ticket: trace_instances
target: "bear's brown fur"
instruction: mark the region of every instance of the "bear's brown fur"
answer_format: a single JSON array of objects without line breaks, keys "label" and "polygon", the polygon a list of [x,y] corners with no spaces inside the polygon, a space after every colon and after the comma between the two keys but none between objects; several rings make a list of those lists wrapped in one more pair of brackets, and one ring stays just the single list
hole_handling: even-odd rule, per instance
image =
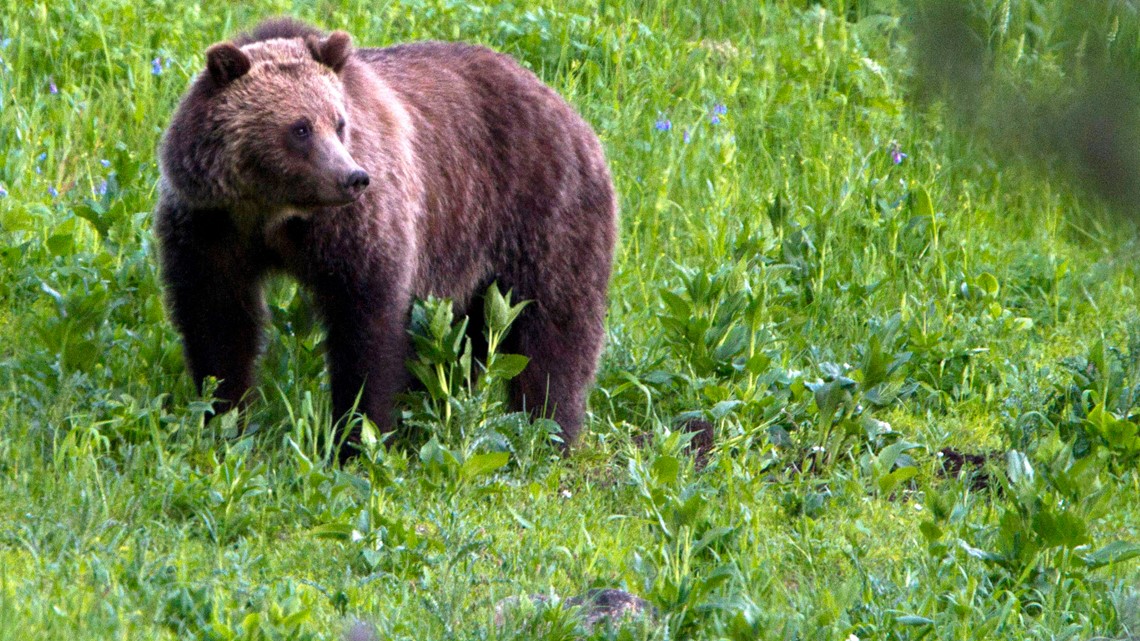
[{"label": "bear's brown fur", "polygon": [[516,322],[507,349],[531,359],[511,388],[512,406],[557,420],[569,445],[577,435],[603,341],[603,321],[616,229],[615,196],[600,144],[589,126],[554,92],[509,57],[473,45],[431,42],[355,50],[347,33],[328,34],[292,20],[275,20],[207,51],[207,69],[195,79],[173,117],[161,148],[162,179],[155,224],[170,315],[183,337],[187,365],[199,388],[207,375],[221,380],[215,396],[224,404],[241,403],[254,381],[254,367],[267,314],[261,285],[268,274],[279,270],[297,278],[311,290],[325,325],[334,415],[341,418],[355,406],[383,429],[394,427],[393,397],[407,385],[408,331],[410,301],[430,294],[453,299],[461,312],[477,309],[483,289],[492,281],[532,302]]}]

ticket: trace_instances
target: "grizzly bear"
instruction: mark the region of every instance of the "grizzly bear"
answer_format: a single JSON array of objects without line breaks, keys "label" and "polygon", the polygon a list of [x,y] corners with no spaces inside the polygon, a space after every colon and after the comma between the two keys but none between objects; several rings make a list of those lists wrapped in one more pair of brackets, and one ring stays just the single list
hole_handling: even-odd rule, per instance
[{"label": "grizzly bear", "polygon": [[154,218],[162,278],[172,321],[182,336],[186,364],[200,391],[206,376],[218,379],[216,411],[243,404],[252,385],[268,312],[262,286],[270,273],[290,274],[309,290],[324,326],[334,417],[342,422],[355,409],[387,432],[395,427],[394,397],[409,385],[410,309],[414,297],[444,296],[479,322],[482,292],[493,282],[530,303],[514,325],[504,349],[530,358],[508,393],[513,408],[557,421],[566,447],[577,438],[604,337],[603,325],[616,229],[615,194],[599,140],[582,118],[550,88],[508,56],[468,44],[425,42],[381,48],[355,48],[346,32],[325,33],[303,23],[279,18],[206,50],[206,67],[182,98],[162,142],[160,195]]}]

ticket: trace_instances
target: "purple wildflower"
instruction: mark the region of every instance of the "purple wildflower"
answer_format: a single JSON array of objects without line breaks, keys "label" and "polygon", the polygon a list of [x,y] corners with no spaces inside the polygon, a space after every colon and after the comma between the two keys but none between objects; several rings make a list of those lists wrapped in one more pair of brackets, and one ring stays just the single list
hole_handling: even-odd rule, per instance
[{"label": "purple wildflower", "polygon": [[0,197],[5,197],[7,196],[9,192],[8,191],[4,185],[0,184]]},{"label": "purple wildflower", "polygon": [[41,162],[45,160],[47,157],[47,152],[43,152],[37,157],[37,161]]},{"label": "purple wildflower", "polygon": [[163,69],[161,57],[157,57],[152,60],[152,75],[157,75],[161,74]]},{"label": "purple wildflower", "polygon": [[1,40],[0,41],[0,50],[7,49],[7,47],[11,44],[12,40],[11,38],[5,38]]},{"label": "purple wildflower", "polygon": [[106,194],[108,186],[108,181],[104,178],[94,189],[95,194],[99,196],[103,196]]},{"label": "purple wildflower", "polygon": [[49,186],[48,191],[49,194],[53,199],[58,197],[59,193],[55,186]]},{"label": "purple wildflower", "polygon": [[691,141],[691,134],[689,130],[685,129],[683,132],[683,142],[687,144]]},{"label": "purple wildflower", "polygon": [[49,77],[49,92],[52,94],[58,94],[59,92],[53,78]]},{"label": "purple wildflower", "polygon": [[717,103],[712,109],[710,115],[710,121],[712,125],[716,125],[720,124],[722,116],[727,114],[727,108],[725,105]]},{"label": "purple wildflower", "polygon": [[106,159],[102,159],[98,162],[105,168],[109,168],[111,166],[111,162]]},{"label": "purple wildflower", "polygon": [[904,159],[908,157],[907,153],[902,153],[897,143],[892,143],[889,152],[893,164],[897,165],[902,163]]},{"label": "purple wildflower", "polygon": [[672,126],[671,121],[667,119],[663,118],[657,120],[655,124],[656,130],[661,131],[667,131],[671,130]]}]

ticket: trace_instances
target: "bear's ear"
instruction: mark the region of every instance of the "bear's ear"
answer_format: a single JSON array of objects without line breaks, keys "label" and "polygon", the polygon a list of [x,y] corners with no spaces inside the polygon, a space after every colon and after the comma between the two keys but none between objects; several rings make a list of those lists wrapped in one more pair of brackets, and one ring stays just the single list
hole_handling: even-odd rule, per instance
[{"label": "bear's ear", "polygon": [[348,33],[341,31],[335,31],[322,39],[312,36],[306,39],[306,43],[315,60],[329,67],[339,73],[353,52],[351,37]]},{"label": "bear's ear", "polygon": [[251,61],[243,51],[232,43],[221,43],[211,46],[206,52],[207,68],[212,79],[220,87],[224,87],[249,71],[251,67]]}]

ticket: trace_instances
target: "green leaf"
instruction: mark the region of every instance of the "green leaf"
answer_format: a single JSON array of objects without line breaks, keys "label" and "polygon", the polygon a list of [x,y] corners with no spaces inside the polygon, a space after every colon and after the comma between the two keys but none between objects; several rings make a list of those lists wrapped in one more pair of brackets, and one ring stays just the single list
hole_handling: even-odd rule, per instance
[{"label": "green leaf", "polygon": [[687,300],[675,293],[666,289],[661,289],[660,294],[662,299],[671,314],[678,318],[690,318],[693,314],[692,307]]},{"label": "green leaf", "polygon": [[430,333],[432,338],[439,339],[445,338],[448,334],[451,328],[453,317],[453,313],[451,305],[445,301],[437,301],[430,325]]},{"label": "green leaf", "polygon": [[454,454],[449,450],[442,446],[437,437],[433,436],[430,440],[421,447],[420,454],[420,461],[429,469],[444,469],[449,468],[457,462]]},{"label": "green leaf", "polygon": [[432,398],[439,399],[445,396],[444,392],[434,370],[426,364],[416,361],[407,361],[406,366],[419,381],[424,384]]},{"label": "green leaf", "polygon": [[488,375],[504,381],[512,379],[522,372],[528,364],[529,360],[526,356],[514,354],[501,354],[493,356],[493,361],[487,372]]},{"label": "green leaf", "polygon": [[663,455],[656,458],[651,465],[651,472],[655,479],[660,483],[667,484],[671,484],[675,482],[679,475],[680,463],[676,457]]},{"label": "green leaf", "polygon": [[771,362],[771,358],[767,355],[761,352],[757,352],[750,357],[747,362],[745,368],[750,374],[757,376],[765,372],[769,369]]},{"label": "green leaf", "polygon": [[934,209],[931,197],[925,188],[919,187],[918,189],[911,192],[911,201],[912,211],[915,216],[930,218],[934,215]]},{"label": "green leaf", "polygon": [[941,539],[943,535],[943,531],[934,521],[924,521],[919,524],[919,529],[921,533],[926,540],[928,544],[934,543]]},{"label": "green leaf", "polygon": [[460,356],[464,342],[467,338],[466,332],[468,320],[465,316],[462,321],[453,326],[447,335],[444,339],[443,344],[446,350],[444,360],[447,362],[455,361]]},{"label": "green leaf", "polygon": [[352,525],[345,523],[329,523],[312,528],[309,532],[312,536],[321,539],[329,539],[346,541],[351,539],[351,536],[354,529]]},{"label": "green leaf", "polygon": [[364,420],[361,426],[361,442],[366,452],[373,452],[379,443],[379,435],[375,425],[371,420]]},{"label": "green leaf", "polygon": [[509,454],[506,452],[493,452],[491,453],[477,454],[470,457],[463,463],[460,472],[460,476],[465,479],[470,480],[493,472],[505,466],[509,460]]},{"label": "green leaf", "polygon": [[511,294],[509,290],[504,296],[498,288],[497,282],[493,282],[488,288],[484,296],[484,318],[487,331],[499,333],[505,332],[513,323],[530,301],[524,301],[515,305],[511,305]]},{"label": "green leaf", "polygon": [[749,337],[749,333],[746,327],[740,326],[735,326],[729,331],[728,336],[722,344],[717,347],[713,352],[713,357],[719,361],[726,361],[731,359],[737,355],[748,345]]},{"label": "green leaf", "polygon": [[846,391],[843,380],[834,380],[826,382],[808,384],[814,393],[817,406],[819,410],[821,425],[830,425],[834,419],[836,411],[851,395]]},{"label": "green leaf", "polygon": [[1017,450],[1010,450],[1007,454],[1008,475],[1011,482],[1015,485],[1028,484],[1033,484],[1035,476],[1034,470],[1032,465],[1026,456]]},{"label": "green leaf", "polygon": [[966,541],[959,539],[957,544],[970,556],[981,560],[994,562],[1003,560],[1002,555],[971,546]]},{"label": "green leaf", "polygon": [[314,467],[312,462],[302,451],[299,445],[291,438],[285,438],[294,453],[293,458],[297,465],[298,469],[302,476],[308,475]]},{"label": "green leaf", "polygon": [[74,238],[73,234],[67,233],[58,233],[51,236],[47,239],[46,244],[49,250],[54,254],[58,256],[71,255],[74,251]]},{"label": "green leaf", "polygon": [[1090,569],[1096,569],[1113,565],[1125,561],[1140,557],[1140,543],[1117,540],[1081,558]]},{"label": "green leaf", "polygon": [[509,309],[507,302],[502,295],[497,285],[497,282],[493,282],[486,291],[484,304],[485,314],[485,320],[488,328],[495,331],[501,331],[508,325]]},{"label": "green leaf", "polygon": [[702,602],[706,596],[710,594],[718,587],[726,583],[739,575],[738,571],[729,564],[724,564],[716,568],[705,577],[694,581],[693,585],[693,589],[688,598],[688,602],[694,604]]},{"label": "green leaf", "polygon": [[1000,286],[996,277],[992,274],[988,272],[984,272],[975,279],[975,283],[985,294],[988,298],[996,298],[1000,290]]},{"label": "green leaf", "polygon": [[724,526],[710,529],[699,541],[693,545],[690,554],[695,557],[700,551],[712,544],[727,537],[734,532],[736,528]]},{"label": "green leaf", "polygon": [[522,528],[529,530],[534,529],[534,524],[530,521],[523,517],[508,504],[506,508],[508,512]]},{"label": "green leaf", "polygon": [[369,568],[373,570],[380,566],[387,554],[378,550],[364,549],[361,554]]},{"label": "green leaf", "polygon": [[1033,528],[1047,546],[1072,548],[1087,544],[1090,540],[1086,523],[1079,517],[1068,512],[1053,513],[1049,511],[1041,511],[1034,517]]},{"label": "green leaf", "polygon": [[718,420],[723,418],[742,404],[742,402],[738,400],[725,400],[716,403],[710,411],[710,415],[715,419]]},{"label": "green leaf", "polygon": [[110,226],[106,214],[106,210],[102,204],[89,200],[85,203],[75,208],[74,213],[79,217],[88,221],[95,229],[98,233],[101,239],[106,239],[109,231]]},{"label": "green leaf", "polygon": [[882,449],[876,458],[883,471],[888,471],[892,469],[899,456],[902,452],[920,447],[920,446],[914,443],[906,441],[899,441]]},{"label": "green leaf", "polygon": [[885,494],[890,492],[901,483],[911,479],[917,474],[917,467],[901,467],[878,479],[878,486],[881,492]]}]

